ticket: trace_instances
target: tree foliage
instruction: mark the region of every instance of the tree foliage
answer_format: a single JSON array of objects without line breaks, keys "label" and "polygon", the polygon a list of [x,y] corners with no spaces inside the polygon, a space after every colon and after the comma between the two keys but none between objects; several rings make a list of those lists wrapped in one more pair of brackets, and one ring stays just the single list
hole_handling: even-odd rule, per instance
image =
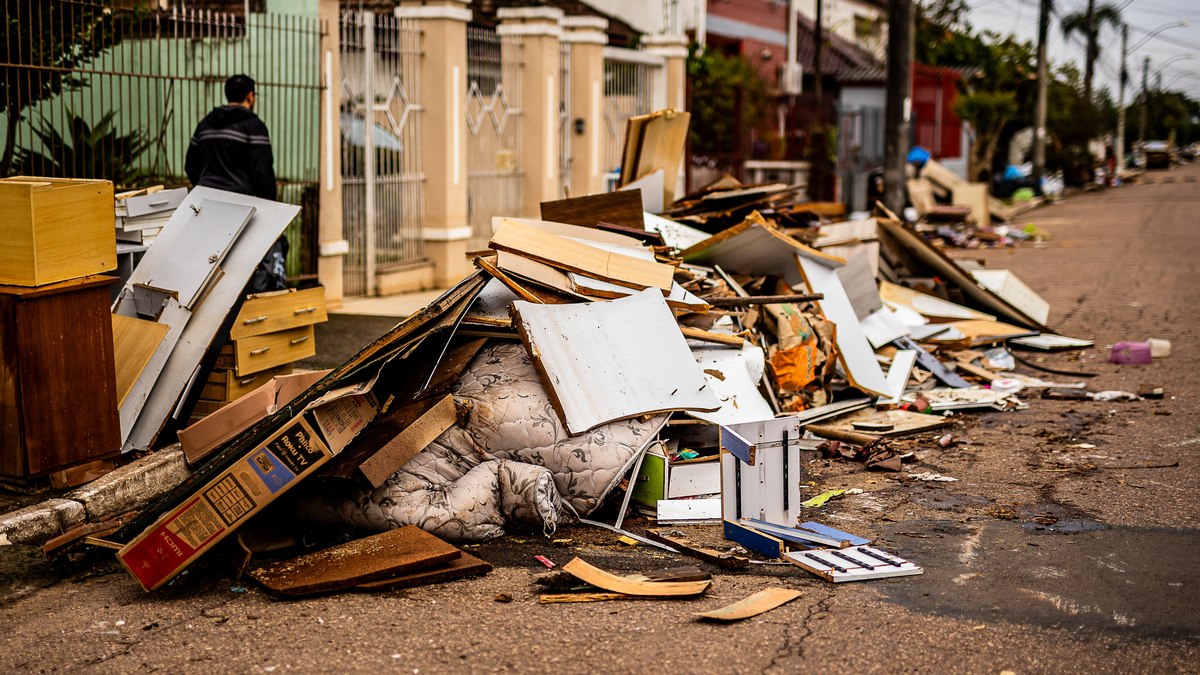
[{"label": "tree foliage", "polygon": [[1083,35],[1085,40],[1085,72],[1083,84],[1083,95],[1085,100],[1092,100],[1095,63],[1099,56],[1099,37],[1101,29],[1105,26],[1115,29],[1121,25],[1120,11],[1116,5],[1105,4],[1094,8],[1089,26],[1087,10],[1080,10],[1063,16],[1060,21],[1060,27],[1065,38],[1077,33]]},{"label": "tree foliage", "polygon": [[0,111],[6,118],[4,151],[0,157],[0,175],[8,175],[15,155],[16,129],[31,105],[63,93],[84,87],[87,81],[73,71],[115,44],[119,34],[114,28],[114,13],[99,4],[71,2],[29,2],[25,0],[4,0],[4,22],[5,38],[0,46],[0,71]]},{"label": "tree foliage", "polygon": [[142,176],[135,168],[136,160],[152,145],[150,140],[141,130],[122,135],[114,126],[114,112],[109,112],[93,125],[77,114],[71,117],[67,126],[67,137],[53,124],[43,117],[34,132],[44,149],[40,152],[22,148],[16,162],[16,172],[21,174],[52,177],[105,179],[113,181],[117,186],[131,186]]}]

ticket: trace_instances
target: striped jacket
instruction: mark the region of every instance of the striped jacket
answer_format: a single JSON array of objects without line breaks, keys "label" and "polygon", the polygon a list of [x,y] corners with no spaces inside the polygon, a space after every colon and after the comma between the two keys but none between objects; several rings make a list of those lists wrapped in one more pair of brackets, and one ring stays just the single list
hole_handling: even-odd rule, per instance
[{"label": "striped jacket", "polygon": [[277,198],[272,149],[267,127],[252,111],[238,105],[223,105],[215,108],[200,122],[191,138],[184,169],[193,185],[201,185],[273,200]]}]

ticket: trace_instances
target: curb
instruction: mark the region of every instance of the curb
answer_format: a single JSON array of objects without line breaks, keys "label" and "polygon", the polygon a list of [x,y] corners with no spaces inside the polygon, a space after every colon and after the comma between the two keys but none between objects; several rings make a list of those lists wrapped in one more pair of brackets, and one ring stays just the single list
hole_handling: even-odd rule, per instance
[{"label": "curb", "polygon": [[190,475],[180,445],[175,444],[127,464],[84,486],[66,494],[61,498],[52,499],[0,516],[0,544],[39,544],[63,533],[72,527],[87,522],[95,522],[136,509],[168,492]]}]

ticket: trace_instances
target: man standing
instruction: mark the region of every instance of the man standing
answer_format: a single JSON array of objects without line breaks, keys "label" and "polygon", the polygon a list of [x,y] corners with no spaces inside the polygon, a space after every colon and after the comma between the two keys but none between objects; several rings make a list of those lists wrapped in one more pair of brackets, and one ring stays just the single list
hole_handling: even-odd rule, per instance
[{"label": "man standing", "polygon": [[[276,200],[276,185],[271,144],[267,127],[253,111],[257,99],[254,80],[244,74],[229,77],[224,86],[227,104],[214,108],[198,125],[191,139],[185,162],[185,170],[192,185],[200,185],[270,200]],[[286,289],[285,261],[289,242],[281,236],[256,270],[248,287],[248,293]]]}]

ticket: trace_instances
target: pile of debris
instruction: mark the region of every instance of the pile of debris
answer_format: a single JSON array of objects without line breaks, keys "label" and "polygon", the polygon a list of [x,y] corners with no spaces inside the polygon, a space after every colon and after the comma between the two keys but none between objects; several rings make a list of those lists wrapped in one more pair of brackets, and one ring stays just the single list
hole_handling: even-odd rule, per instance
[{"label": "pile of debris", "polygon": [[907,182],[908,197],[917,215],[916,229],[937,246],[972,249],[1009,247],[1020,241],[1045,239],[1045,233],[1037,228],[1017,228],[1010,224],[1016,217],[1043,203],[1040,198],[1024,194],[1029,190],[1018,191],[1024,199],[1015,199],[1010,205],[991,195],[987,183],[966,181],[933,159],[927,159]]},{"label": "pile of debris", "polygon": [[[580,521],[732,569],[746,564],[744,557],[696,545],[673,531],[652,530],[639,535],[621,528],[633,502],[661,524],[720,522],[724,537],[749,552],[787,562],[833,582],[922,573],[920,567],[857,536],[802,519],[802,511],[836,495],[804,495],[810,453],[862,462],[869,469],[898,471],[909,454],[894,438],[944,427],[954,411],[1021,409],[1023,391],[1065,386],[1014,372],[1018,357],[999,345],[1022,342],[1030,348],[1080,348],[1091,343],[1049,333],[1046,303],[1007,270],[965,270],[908,225],[888,216],[809,226],[794,218],[801,205],[783,205],[792,188],[716,186],[674,202],[668,218],[647,212],[647,202],[673,203],[662,176],[676,173],[680,117],[660,114],[638,123],[639,147],[658,149],[631,161],[622,181],[635,189],[543,203],[541,220],[496,217],[488,250],[473,257],[477,271],[330,372],[275,383],[254,405],[230,406],[213,415],[189,479],[113,531],[93,534],[92,542],[118,549],[117,557],[146,590],[160,587],[221,542],[240,545],[243,570],[277,596],[394,587],[486,572],[486,565],[445,542],[483,542],[517,530],[551,534],[563,523]],[[254,517],[270,508],[273,523],[331,525],[381,533],[280,561],[302,549],[300,536],[255,536]],[[659,596],[680,578],[618,578],[574,560],[564,571],[606,593]],[[124,302],[179,303],[175,297],[149,296],[148,285],[127,287]],[[614,525],[589,519],[614,492],[622,497]],[[186,201],[196,216],[222,207],[198,188]],[[674,155],[652,141],[656,132],[678,140]],[[687,592],[704,592],[708,582],[691,578]]]}]

